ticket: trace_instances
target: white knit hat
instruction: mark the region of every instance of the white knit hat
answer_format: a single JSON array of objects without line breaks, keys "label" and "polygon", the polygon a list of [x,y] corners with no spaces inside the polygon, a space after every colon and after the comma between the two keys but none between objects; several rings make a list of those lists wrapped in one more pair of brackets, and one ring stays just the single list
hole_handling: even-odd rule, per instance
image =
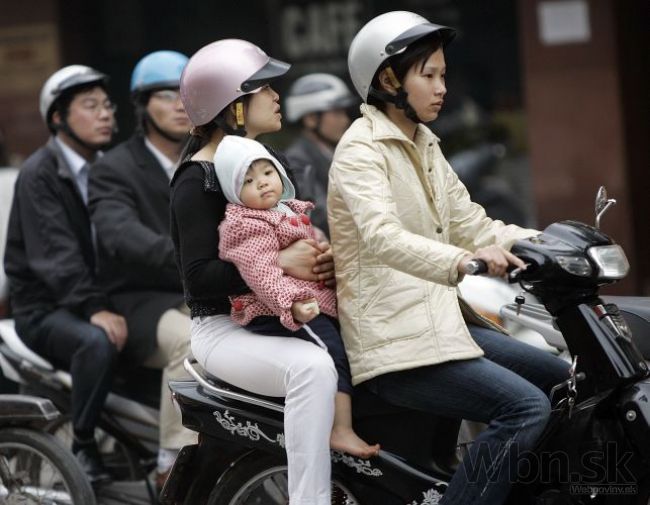
[{"label": "white knit hat", "polygon": [[268,160],[274,165],[280,176],[283,186],[282,200],[295,199],[295,189],[281,163],[269,153],[267,149],[260,143],[254,140],[233,135],[229,135],[224,137],[218,146],[213,159],[214,167],[222,190],[227,200],[232,203],[243,205],[239,197],[247,170],[254,161],[262,159]]}]

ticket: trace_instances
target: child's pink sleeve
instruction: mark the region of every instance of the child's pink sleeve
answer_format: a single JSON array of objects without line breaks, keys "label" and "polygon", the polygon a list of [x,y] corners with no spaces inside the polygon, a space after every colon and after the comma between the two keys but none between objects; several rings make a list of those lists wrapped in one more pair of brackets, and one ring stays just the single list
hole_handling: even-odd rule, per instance
[{"label": "child's pink sleeve", "polygon": [[231,219],[227,216],[219,227],[220,236],[219,247],[219,254],[221,259],[235,263],[242,277],[261,302],[265,304],[275,315],[279,316],[283,325],[292,330],[297,330],[302,325],[294,320],[290,310],[293,302],[311,298],[315,295],[310,289],[298,287],[286,281],[286,277],[278,262],[279,243],[273,226],[264,220],[246,216],[240,216],[235,219]]}]

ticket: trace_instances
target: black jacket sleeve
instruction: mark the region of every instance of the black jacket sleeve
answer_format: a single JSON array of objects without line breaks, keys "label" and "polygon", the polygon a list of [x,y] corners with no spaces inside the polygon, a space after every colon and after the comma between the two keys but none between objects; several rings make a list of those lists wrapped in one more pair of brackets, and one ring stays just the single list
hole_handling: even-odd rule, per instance
[{"label": "black jacket sleeve", "polygon": [[221,191],[204,191],[203,169],[197,164],[190,164],[177,177],[172,191],[171,200],[173,227],[176,228],[178,253],[180,258],[180,266],[186,290],[192,298],[219,298],[250,292],[234,264],[219,259],[219,236],[218,227],[225,214],[226,200]]},{"label": "black jacket sleeve", "polygon": [[19,210],[26,256],[31,270],[47,287],[59,306],[81,314],[88,319],[95,313],[101,310],[108,310],[110,306],[106,296],[96,283],[93,273],[84,258],[78,239],[73,229],[88,223],[71,223],[71,216],[66,210],[53,184],[41,172],[27,171],[23,175],[21,183],[16,186],[16,197],[20,202]]},{"label": "black jacket sleeve", "polygon": [[169,235],[159,233],[144,224],[138,213],[136,198],[132,187],[122,173],[100,160],[93,165],[89,181],[89,208],[96,231],[103,248],[112,256],[130,265],[139,265],[149,270],[155,270],[160,277],[161,285],[177,286],[180,290],[179,277],[174,258],[173,244]]}]

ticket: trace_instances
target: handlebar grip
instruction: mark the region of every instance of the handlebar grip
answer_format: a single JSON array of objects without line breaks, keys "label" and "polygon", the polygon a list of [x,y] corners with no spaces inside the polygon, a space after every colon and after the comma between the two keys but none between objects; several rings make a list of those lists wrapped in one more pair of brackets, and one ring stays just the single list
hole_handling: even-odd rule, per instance
[{"label": "handlebar grip", "polygon": [[468,275],[478,275],[486,273],[488,270],[488,266],[486,262],[480,259],[472,259],[466,264],[465,269],[465,273]]}]

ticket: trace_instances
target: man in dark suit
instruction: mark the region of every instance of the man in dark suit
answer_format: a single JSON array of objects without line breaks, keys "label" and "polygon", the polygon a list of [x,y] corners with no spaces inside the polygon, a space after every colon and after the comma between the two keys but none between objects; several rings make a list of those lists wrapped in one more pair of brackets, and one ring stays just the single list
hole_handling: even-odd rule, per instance
[{"label": "man in dark suit", "polygon": [[93,167],[89,183],[89,206],[92,220],[97,230],[100,280],[107,290],[111,301],[126,317],[130,337],[122,356],[133,363],[163,370],[160,417],[160,445],[158,463],[159,484],[163,481],[180,448],[195,441],[195,434],[182,426],[180,417],[173,407],[167,382],[186,375],[182,364],[189,351],[190,319],[183,300],[183,290],[174,257],[174,251],[169,229],[169,183],[179,157],[182,146],[191,125],[180,100],[178,88],[181,73],[187,61],[184,55],[171,51],[157,51],[144,57],[134,68],[131,86],[138,126],[134,135],[108,152]]},{"label": "man in dark suit", "polygon": [[17,333],[31,349],[48,359],[56,366],[70,369],[72,380],[71,404],[73,432],[73,450],[93,484],[110,480],[95,444],[94,431],[111,384],[116,357],[127,341],[127,330],[124,318],[114,312],[110,303],[95,278],[95,255],[92,229],[86,205],[88,168],[102,147],[111,142],[114,126],[114,107],[106,93],[106,76],[87,66],[73,65],[58,70],[46,82],[40,95],[40,112],[52,135],[48,143],[29,157],[19,172],[9,223],[5,256],[5,270],[10,282],[10,296]]}]

